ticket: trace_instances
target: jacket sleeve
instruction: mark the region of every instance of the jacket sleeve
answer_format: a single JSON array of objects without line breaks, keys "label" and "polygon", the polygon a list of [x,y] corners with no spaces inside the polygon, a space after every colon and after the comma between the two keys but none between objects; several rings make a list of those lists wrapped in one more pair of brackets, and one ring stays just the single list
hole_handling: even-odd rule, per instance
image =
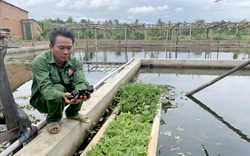
[{"label": "jacket sleeve", "polygon": [[81,62],[79,60],[75,59],[75,69],[73,79],[73,85],[75,90],[84,89],[85,89],[89,86],[89,82],[86,79],[85,75],[83,71],[83,66]]},{"label": "jacket sleeve", "polygon": [[45,59],[46,58],[41,58],[33,61],[31,65],[33,74],[33,77],[36,82],[37,86],[36,86],[40,93],[44,96],[46,100],[62,100],[59,98],[61,98],[63,94],[64,93],[60,91],[53,87],[53,85],[52,81],[50,77],[49,65]]}]

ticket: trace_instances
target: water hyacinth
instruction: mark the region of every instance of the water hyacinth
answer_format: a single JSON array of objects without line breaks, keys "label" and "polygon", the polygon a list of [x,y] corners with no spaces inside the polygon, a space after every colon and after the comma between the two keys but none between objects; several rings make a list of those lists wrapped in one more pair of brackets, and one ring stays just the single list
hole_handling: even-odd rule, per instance
[{"label": "water hyacinth", "polygon": [[108,126],[104,134],[98,143],[93,148],[91,151],[87,152],[87,156],[91,156],[122,155],[131,155],[144,156],[147,154],[147,150],[149,142],[152,125],[153,120],[157,109],[157,103],[161,102],[160,97],[167,93],[173,87],[166,85],[158,85],[138,83],[132,84],[131,82],[120,87],[118,94],[114,99],[117,103],[118,107],[120,108],[121,112]]}]

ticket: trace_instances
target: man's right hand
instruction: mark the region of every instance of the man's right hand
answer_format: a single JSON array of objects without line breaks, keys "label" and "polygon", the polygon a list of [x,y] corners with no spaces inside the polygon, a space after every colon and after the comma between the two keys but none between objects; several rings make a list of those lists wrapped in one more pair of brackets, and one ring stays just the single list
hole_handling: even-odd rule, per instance
[{"label": "man's right hand", "polygon": [[69,97],[73,96],[70,94],[72,93],[67,92],[63,94],[62,97],[67,104],[78,104],[82,102],[82,101],[80,98],[79,100],[77,96],[69,100]]}]

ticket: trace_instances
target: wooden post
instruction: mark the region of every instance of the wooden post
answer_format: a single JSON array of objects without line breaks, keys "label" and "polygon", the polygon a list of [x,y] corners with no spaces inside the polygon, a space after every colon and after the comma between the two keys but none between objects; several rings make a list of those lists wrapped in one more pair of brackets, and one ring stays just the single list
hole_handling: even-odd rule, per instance
[{"label": "wooden post", "polygon": [[235,67],[235,68],[232,69],[227,72],[226,72],[220,76],[201,86],[186,94],[186,96],[190,96],[207,87],[211,85],[225,77],[231,74],[240,69],[245,67],[246,66],[250,64],[250,60],[240,65]]},{"label": "wooden post", "polygon": [[168,46],[168,42],[169,34],[169,29],[166,28],[166,46]]},{"label": "wooden post", "polygon": [[145,27],[144,32],[144,39],[146,42],[147,38],[147,31]]},{"label": "wooden post", "polygon": [[213,30],[214,29],[210,28],[210,33],[209,31],[210,35],[210,39],[212,42],[213,38]]},{"label": "wooden post", "polygon": [[209,39],[209,28],[206,28],[206,39]]},{"label": "wooden post", "polygon": [[87,30],[88,32],[87,28],[82,29],[84,30],[84,39],[86,40],[86,44],[87,50],[88,52],[88,37]]},{"label": "wooden post", "polygon": [[125,43],[126,48],[127,46],[127,37],[128,39],[127,34],[127,30],[129,29],[125,28],[124,30],[125,36],[124,35]]},{"label": "wooden post", "polygon": [[249,40],[250,30],[250,28],[248,28],[247,39],[248,40]]},{"label": "wooden post", "polygon": [[97,28],[95,28],[95,47],[97,48],[98,45],[97,40]]},{"label": "wooden post", "polygon": [[104,35],[105,45],[106,47],[107,43],[107,31],[109,30],[105,29]]},{"label": "wooden post", "polygon": [[192,42],[192,27],[190,25],[189,31],[189,35],[190,45]]}]

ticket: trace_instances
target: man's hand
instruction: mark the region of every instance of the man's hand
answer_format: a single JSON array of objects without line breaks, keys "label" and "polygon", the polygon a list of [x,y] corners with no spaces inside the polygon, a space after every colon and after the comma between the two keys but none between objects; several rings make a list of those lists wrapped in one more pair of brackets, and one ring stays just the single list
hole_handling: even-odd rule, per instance
[{"label": "man's hand", "polygon": [[71,99],[68,98],[73,96],[70,94],[72,93],[67,92],[63,94],[62,97],[67,104],[78,104],[84,101],[86,101],[91,97],[90,94],[87,96],[80,96],[78,99],[78,96],[76,96]]},{"label": "man's hand", "polygon": [[[82,96],[80,96],[80,99],[84,101],[86,101],[91,98],[91,94],[88,92],[86,92],[86,95]],[[78,98],[78,96],[75,97]]]}]

